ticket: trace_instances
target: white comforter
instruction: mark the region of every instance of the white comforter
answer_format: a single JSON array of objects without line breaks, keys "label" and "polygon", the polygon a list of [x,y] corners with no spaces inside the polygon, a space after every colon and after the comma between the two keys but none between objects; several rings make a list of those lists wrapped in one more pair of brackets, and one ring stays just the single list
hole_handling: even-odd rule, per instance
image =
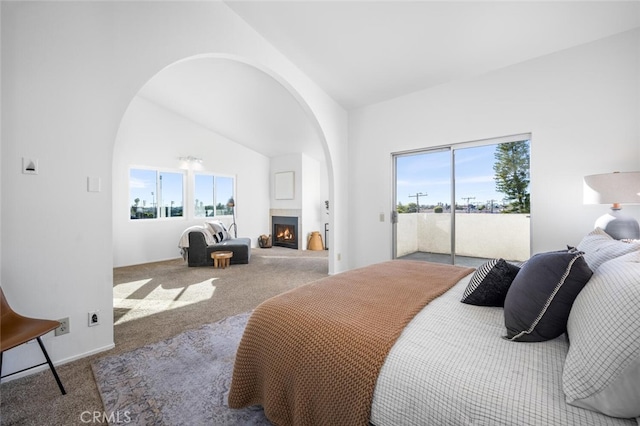
[{"label": "white comforter", "polygon": [[502,338],[505,332],[502,308],[481,307],[463,304],[460,300],[471,274],[446,293],[426,306],[408,325],[390,352],[380,373],[373,398],[371,421],[375,426],[422,425],[625,425],[637,425],[635,420],[618,419],[566,404],[562,388],[562,370],[568,347],[565,335],[551,341],[538,343],[511,342]]}]

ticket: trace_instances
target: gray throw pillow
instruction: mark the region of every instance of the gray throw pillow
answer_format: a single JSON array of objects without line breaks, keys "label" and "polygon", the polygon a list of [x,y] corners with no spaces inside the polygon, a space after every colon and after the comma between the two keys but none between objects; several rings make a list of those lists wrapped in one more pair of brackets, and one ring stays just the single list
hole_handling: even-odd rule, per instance
[{"label": "gray throw pillow", "polygon": [[508,290],[510,286],[520,269],[518,266],[511,264],[501,258],[487,261],[475,271],[464,293],[461,302],[468,304],[482,306],[487,306],[502,307]]},{"label": "gray throw pillow", "polygon": [[507,331],[506,338],[513,341],[532,342],[551,340],[563,334],[566,330],[566,326],[571,307],[575,299],[593,274],[585,261],[582,252],[572,251],[558,251],[536,254],[524,264],[508,290],[504,305],[505,324]]},{"label": "gray throw pillow", "polygon": [[634,252],[602,264],[594,273],[593,277],[576,299],[569,317],[567,327],[570,344],[563,370],[563,389],[568,403],[580,407],[600,412],[609,416],[627,418],[640,416],[640,308],[640,252]]}]

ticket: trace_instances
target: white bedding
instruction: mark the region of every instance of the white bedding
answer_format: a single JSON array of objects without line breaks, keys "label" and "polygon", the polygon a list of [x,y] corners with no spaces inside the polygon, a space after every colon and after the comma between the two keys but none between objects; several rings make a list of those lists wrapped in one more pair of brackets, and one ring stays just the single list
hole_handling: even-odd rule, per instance
[{"label": "white bedding", "polygon": [[562,370],[568,347],[568,342],[565,335],[551,341],[531,343],[511,342],[502,338],[505,332],[502,308],[482,307],[464,304],[459,301],[472,275],[468,275],[446,293],[426,306],[407,326],[388,355],[379,375],[372,404],[371,422],[377,426],[420,425],[625,425],[635,426],[639,424],[633,419],[618,419],[566,404],[562,388]]}]

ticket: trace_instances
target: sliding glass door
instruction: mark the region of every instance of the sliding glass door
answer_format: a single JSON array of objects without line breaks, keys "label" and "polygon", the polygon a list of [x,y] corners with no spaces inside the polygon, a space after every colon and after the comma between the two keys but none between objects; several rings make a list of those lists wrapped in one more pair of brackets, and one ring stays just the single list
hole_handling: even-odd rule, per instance
[{"label": "sliding glass door", "polygon": [[394,255],[398,258],[418,259],[436,261],[444,263],[452,263],[453,244],[452,235],[452,152],[449,148],[394,155],[395,174]]},{"label": "sliding glass door", "polygon": [[526,260],[530,255],[529,135],[518,136],[455,145],[434,149],[394,154],[394,202],[393,249],[395,258],[415,259],[473,266],[478,266],[490,258],[504,258],[508,260]]}]

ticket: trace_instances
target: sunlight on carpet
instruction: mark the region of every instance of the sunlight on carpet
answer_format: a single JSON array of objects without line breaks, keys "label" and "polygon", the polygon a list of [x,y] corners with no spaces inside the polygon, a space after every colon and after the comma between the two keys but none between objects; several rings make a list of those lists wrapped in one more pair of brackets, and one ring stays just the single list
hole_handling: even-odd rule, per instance
[{"label": "sunlight on carpet", "polygon": [[176,309],[212,298],[216,288],[212,283],[219,278],[212,278],[198,283],[172,288],[167,288],[155,284],[151,278],[116,285],[113,290],[115,319],[114,324],[119,324],[169,310]]}]

